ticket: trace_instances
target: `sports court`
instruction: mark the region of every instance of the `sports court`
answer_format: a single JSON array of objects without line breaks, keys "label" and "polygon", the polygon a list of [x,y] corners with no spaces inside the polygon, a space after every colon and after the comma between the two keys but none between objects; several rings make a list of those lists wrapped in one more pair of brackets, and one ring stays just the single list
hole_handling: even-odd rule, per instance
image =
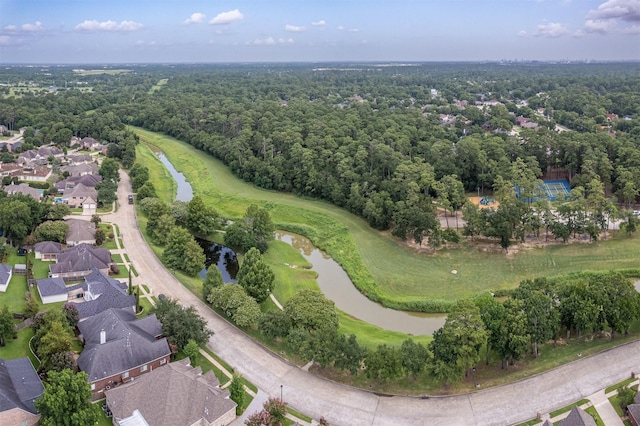
[{"label": "sports court", "polygon": [[543,185],[541,185],[541,188],[546,195],[549,200],[553,201],[560,200],[564,200],[568,198],[570,193],[570,188],[569,184],[567,180],[546,180],[548,181],[543,181]]}]

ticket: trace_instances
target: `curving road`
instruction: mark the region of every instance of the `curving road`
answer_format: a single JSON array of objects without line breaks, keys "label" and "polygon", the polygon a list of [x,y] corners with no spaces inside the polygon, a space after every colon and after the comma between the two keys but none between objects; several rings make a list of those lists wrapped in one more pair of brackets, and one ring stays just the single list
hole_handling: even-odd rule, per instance
[{"label": "curving road", "polygon": [[107,215],[104,219],[118,224],[129,257],[140,276],[133,279],[136,284],[144,282],[155,294],[162,293],[180,300],[184,305],[193,305],[207,321],[214,333],[207,346],[267,394],[279,398],[282,385],[284,399],[293,407],[318,420],[322,415],[333,425],[506,425],[521,422],[535,417],[537,412],[547,412],[590,395],[610,384],[616,383],[628,377],[632,371],[640,372],[640,342],[636,342],[577,361],[548,372],[504,386],[482,390],[472,394],[424,399],[408,397],[385,397],[325,380],[307,372],[269,351],[220,317],[179,283],[171,273],[164,268],[142,237],[137,226],[134,207],[126,203],[127,196],[131,191],[129,176],[121,171],[121,180],[118,190],[118,197],[121,202],[117,212]]}]

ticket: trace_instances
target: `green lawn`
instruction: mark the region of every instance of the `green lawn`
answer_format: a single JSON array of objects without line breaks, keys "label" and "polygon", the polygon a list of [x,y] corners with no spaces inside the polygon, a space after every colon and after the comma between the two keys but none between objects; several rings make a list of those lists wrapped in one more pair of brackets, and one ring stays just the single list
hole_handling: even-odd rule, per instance
[{"label": "green lawn", "polygon": [[122,258],[120,254],[113,254],[111,255],[112,261],[113,263],[120,264],[122,265],[123,263]]},{"label": "green lawn", "polygon": [[17,339],[7,339],[5,347],[0,347],[0,358],[7,359],[13,359],[25,357],[29,357],[36,369],[39,367],[39,363],[30,351],[28,347],[28,342],[34,334],[31,327],[25,327],[17,333]]},{"label": "green lawn", "polygon": [[160,90],[168,81],[168,79],[161,79],[150,89],[148,93],[151,94],[152,94],[156,91]]},{"label": "green lawn", "polygon": [[549,414],[551,418],[553,418],[570,411],[576,406],[580,406],[589,402],[589,400],[587,399],[583,399],[581,400],[564,407],[554,411]]},{"label": "green lawn", "polygon": [[[619,235],[608,241],[602,241],[596,244],[573,244],[540,249],[514,250],[507,256],[498,250],[488,251],[463,244],[463,249],[440,250],[437,255],[418,253],[388,235],[374,230],[363,220],[326,202],[260,189],[238,179],[220,161],[176,139],[133,127],[144,142],[160,147],[178,171],[183,172],[196,193],[226,217],[240,217],[252,202],[268,208],[278,228],[300,233],[310,238],[316,246],[326,251],[343,266],[356,285],[374,299],[378,298],[391,307],[418,300],[440,300],[449,301],[475,295],[482,291],[513,288],[523,279],[544,276],[554,276],[576,271],[595,270],[606,270],[637,267],[637,252],[640,247],[640,239]],[[141,156],[137,159],[145,165],[148,157]],[[455,269],[457,274],[450,273]]]},{"label": "green lawn", "polygon": [[625,380],[616,384],[610,386],[606,388],[604,392],[607,394],[615,390],[619,387],[622,386],[626,386],[632,382],[636,381],[638,379],[634,378],[629,378]]},{"label": "green lawn", "polygon": [[595,421],[597,426],[606,426],[599,415],[595,407],[592,406],[585,409],[585,413],[586,412],[593,417]]},{"label": "green lawn", "polygon": [[160,161],[152,150],[147,146],[140,144],[136,148],[136,162],[146,166],[149,168],[149,181],[153,183],[159,198],[169,204],[174,201],[177,191],[177,185],[169,172]]}]

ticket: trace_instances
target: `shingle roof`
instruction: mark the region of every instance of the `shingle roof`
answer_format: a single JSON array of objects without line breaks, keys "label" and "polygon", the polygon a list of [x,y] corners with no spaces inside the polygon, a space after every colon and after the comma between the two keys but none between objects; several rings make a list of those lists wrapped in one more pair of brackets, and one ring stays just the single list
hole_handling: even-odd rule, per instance
[{"label": "shingle roof", "polygon": [[62,246],[60,243],[51,241],[43,241],[35,244],[34,248],[35,252],[49,254],[62,252]]},{"label": "shingle roof", "polygon": [[80,319],[88,318],[111,308],[122,309],[128,308],[133,312],[133,308],[136,304],[135,296],[127,293],[127,285],[117,280],[112,279],[106,276],[96,268],[85,277],[85,282],[82,286],[86,292],[90,292],[94,299],[76,304]]},{"label": "shingle roof", "polygon": [[583,410],[578,407],[574,407],[566,418],[560,422],[560,426],[596,426],[595,420],[587,413]]},{"label": "shingle roof", "polygon": [[63,279],[61,278],[47,278],[36,280],[36,284],[38,289],[39,294],[43,297],[59,295],[63,294],[67,294],[69,290],[67,288]]},{"label": "shingle roof", "polygon": [[202,376],[200,368],[193,368],[188,365],[188,358],[156,369],[123,386],[106,391],[107,402],[115,417],[124,418],[131,416],[135,409],[139,410],[147,422],[152,425],[164,426],[183,425],[192,425],[204,418],[209,424],[236,407],[236,403],[229,399],[229,392],[219,388],[219,381],[211,371]]},{"label": "shingle roof", "polygon": [[[153,336],[141,330],[136,324],[137,320],[133,311],[120,309],[108,309],[79,323],[78,327],[85,340],[85,348],[77,360],[79,368],[89,375],[89,383],[124,372],[170,354],[170,350],[166,338],[158,340]],[[100,335],[102,330],[106,333],[106,340],[105,344],[100,344]]]},{"label": "shingle roof", "polygon": [[37,189],[33,188],[26,184],[22,183],[17,185],[12,183],[13,184],[8,185],[3,188],[5,192],[9,195],[18,193],[30,196],[39,201],[42,197],[42,195]]},{"label": "shingle roof", "polygon": [[9,360],[0,359],[0,412],[15,408],[17,407],[35,414],[37,413],[34,404],[34,400],[42,394],[44,389],[39,377],[29,359],[28,357]]},{"label": "shingle roof", "polygon": [[95,163],[91,163],[87,164],[85,163],[69,166],[64,166],[60,168],[61,172],[67,171],[70,175],[77,176],[84,174],[98,174],[98,167]]},{"label": "shingle roof", "polygon": [[66,240],[70,242],[75,241],[84,241],[91,240],[95,239],[95,225],[91,222],[86,220],[74,219],[66,219],[65,221],[69,226],[66,236]]},{"label": "shingle roof", "polygon": [[93,187],[88,187],[81,183],[77,183],[73,188],[68,188],[64,190],[63,195],[63,199],[69,199],[73,197],[79,197],[86,198],[90,197],[96,199],[97,197],[97,190]]},{"label": "shingle roof", "polygon": [[0,263],[0,284],[7,284],[11,276],[12,269],[11,265],[6,264],[2,263],[1,265]]},{"label": "shingle roof", "polygon": [[633,418],[636,422],[640,422],[640,404],[635,403],[637,404],[632,404],[627,406],[629,416],[633,417]]},{"label": "shingle roof", "polygon": [[95,268],[100,269],[104,269],[108,268],[111,261],[111,255],[109,250],[95,247],[84,243],[64,250],[58,255],[57,263],[50,265],[50,272],[56,274],[72,272],[90,271]]}]

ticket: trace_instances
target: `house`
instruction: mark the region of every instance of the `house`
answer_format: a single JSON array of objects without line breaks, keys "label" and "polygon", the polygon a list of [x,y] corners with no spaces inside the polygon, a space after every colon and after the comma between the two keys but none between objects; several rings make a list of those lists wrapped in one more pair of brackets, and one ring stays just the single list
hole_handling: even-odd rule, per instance
[{"label": "house", "polygon": [[87,164],[83,163],[82,164],[72,165],[68,165],[60,168],[61,173],[68,172],[70,176],[82,176],[90,174],[98,174],[98,167],[95,163],[91,163]]},{"label": "house", "polygon": [[64,250],[58,255],[57,263],[49,265],[50,272],[49,274],[51,278],[62,278],[66,280],[79,280],[92,272],[94,268],[108,275],[111,264],[111,255],[108,249],[99,248],[83,243],[68,248]]},{"label": "house", "polygon": [[20,194],[26,195],[31,197],[38,201],[42,200],[43,194],[39,191],[37,189],[33,188],[26,184],[22,183],[17,185],[13,183],[2,188],[7,193],[7,195]]},{"label": "house", "polygon": [[6,292],[10,281],[12,277],[13,271],[11,265],[6,264],[4,263],[0,263],[0,292]]},{"label": "house", "polygon": [[13,176],[15,172],[16,174],[22,168],[19,164],[13,163],[0,163],[0,177],[11,176]]},{"label": "house", "polygon": [[44,304],[69,301],[76,303],[79,315],[81,321],[111,308],[120,309],[127,309],[135,313],[136,297],[127,293],[127,285],[117,280],[112,279],[97,269],[93,269],[89,274],[85,275],[83,283],[67,286],[62,278],[48,278],[36,280],[37,289]]},{"label": "house", "polygon": [[188,358],[156,369],[130,383],[105,391],[107,405],[113,414],[114,425],[128,425],[131,417],[141,417],[147,424],[157,426],[183,426],[197,425],[218,426],[227,425],[235,420],[236,403],[229,398],[229,391],[220,389],[220,383],[211,370],[203,375],[200,368],[190,367]]},{"label": "house", "polygon": [[94,223],[86,220],[76,219],[66,219],[65,221],[69,226],[66,236],[67,245],[70,246],[81,244],[95,244],[95,235],[96,229]]},{"label": "house", "polygon": [[31,426],[36,425],[41,416],[36,412],[34,401],[41,396],[44,390],[42,383],[28,357],[9,360],[0,359],[0,424],[5,425],[18,425]]},{"label": "house", "polygon": [[86,163],[86,164],[94,162],[94,160],[92,156],[88,154],[70,154],[65,157],[69,165],[74,165]]},{"label": "house", "polygon": [[53,173],[53,169],[46,165],[40,165],[36,166],[26,166],[19,170],[13,173],[12,175],[23,181],[41,182],[45,182],[50,179]]},{"label": "house", "polygon": [[42,241],[44,242],[39,242],[34,245],[35,258],[45,261],[56,261],[58,254],[62,252],[62,246],[60,243],[51,241]]},{"label": "house", "polygon": [[96,150],[97,150],[100,145],[102,144],[93,138],[89,137],[86,137],[81,140],[79,144],[81,149]]},{"label": "house", "polygon": [[113,386],[131,381],[143,374],[150,372],[169,362],[171,352],[166,338],[162,337],[162,326],[154,314],[137,320],[134,311],[112,308],[86,319],[78,324],[82,339],[85,344],[84,349],[77,360],[80,370],[87,373],[92,392],[100,393]]},{"label": "house", "polygon": [[62,196],[63,203],[68,204],[71,208],[82,207],[87,200],[90,199],[93,201],[93,207],[95,210],[95,201],[97,198],[97,190],[93,187],[88,187],[82,184],[83,183],[79,183],[70,189],[65,189]]},{"label": "house", "polygon": [[102,181],[102,177],[98,175],[84,175],[82,176],[71,176],[66,179],[60,181],[55,183],[55,185],[59,192],[63,194],[66,189],[73,189],[76,185],[81,184],[88,188],[95,188],[96,185]]},{"label": "house", "polygon": [[578,407],[573,407],[573,408],[567,417],[558,424],[561,426],[596,426],[596,423],[593,417]]},{"label": "house", "polygon": [[[636,403],[627,406],[628,415],[628,419],[631,423],[634,426],[639,426],[640,424],[640,401],[636,401]],[[636,399],[638,399],[638,396],[636,396]]]}]

